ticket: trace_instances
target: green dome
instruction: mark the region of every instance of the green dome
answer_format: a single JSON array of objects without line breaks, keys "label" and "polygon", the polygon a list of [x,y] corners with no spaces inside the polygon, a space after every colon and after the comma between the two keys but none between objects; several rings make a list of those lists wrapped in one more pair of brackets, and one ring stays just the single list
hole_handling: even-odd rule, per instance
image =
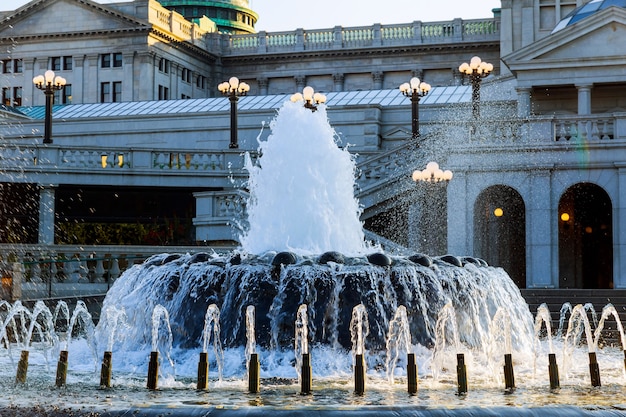
[{"label": "green dome", "polygon": [[166,8],[178,12],[188,20],[192,21],[201,18],[205,16],[212,20],[217,26],[219,31],[231,33],[256,33],[254,27],[258,19],[258,14],[249,8],[249,0],[214,0],[210,1],[204,0],[160,0],[160,3]]}]

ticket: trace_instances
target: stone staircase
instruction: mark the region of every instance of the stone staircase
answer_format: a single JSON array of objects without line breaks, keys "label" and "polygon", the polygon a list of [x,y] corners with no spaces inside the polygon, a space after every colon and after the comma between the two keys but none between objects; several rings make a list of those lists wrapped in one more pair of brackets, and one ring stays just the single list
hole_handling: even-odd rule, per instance
[{"label": "stone staircase", "polygon": [[[520,291],[526,301],[533,316],[536,315],[537,309],[541,304],[545,303],[548,307],[551,314],[552,322],[551,324],[554,332],[558,331],[560,316],[560,311],[563,305],[568,302],[573,307],[579,304],[585,305],[591,303],[597,315],[597,319],[600,320],[603,309],[607,304],[612,304],[615,308],[619,316],[622,323],[626,323],[626,290],[595,289],[523,289]],[[617,323],[611,314],[605,322],[603,334],[603,339],[608,343],[619,343],[619,335],[617,331]],[[588,317],[594,331],[595,329],[592,315],[590,310],[588,310]],[[569,318],[569,312],[566,316],[564,327],[566,331]]]}]

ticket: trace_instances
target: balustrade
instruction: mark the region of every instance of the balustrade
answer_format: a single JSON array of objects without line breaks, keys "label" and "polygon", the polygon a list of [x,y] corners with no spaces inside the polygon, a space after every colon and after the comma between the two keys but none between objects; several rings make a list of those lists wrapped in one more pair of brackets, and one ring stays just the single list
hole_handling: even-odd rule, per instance
[{"label": "balustrade", "polygon": [[300,29],[290,32],[280,32],[270,33],[262,31],[256,34],[236,34],[228,35],[228,41],[223,52],[227,55],[274,52],[291,52],[297,49],[302,50],[326,50],[336,48],[349,48],[396,45],[400,44],[411,45],[426,43],[452,43],[482,41],[486,40],[499,41],[500,26],[498,19],[487,19],[465,20],[457,19],[453,21],[423,23],[419,21],[408,24],[384,25],[376,25],[365,27],[356,27],[327,29],[307,31]]},{"label": "balustrade", "polygon": [[558,142],[571,141],[577,141],[581,142],[592,141],[604,141],[611,140],[615,138],[614,128],[615,124],[614,118],[610,117],[605,117],[598,116],[594,117],[579,117],[555,120],[553,124],[554,140]]},{"label": "balustrade", "polygon": [[[0,273],[2,277],[2,287],[0,294],[5,298],[14,299],[21,298],[25,299],[34,298],[59,297],[75,295],[93,295],[104,294],[117,278],[127,269],[156,253],[201,251],[202,247],[181,247],[97,246],[86,248],[62,245],[18,245],[0,244]],[[226,252],[230,248],[211,248],[211,250]]]}]

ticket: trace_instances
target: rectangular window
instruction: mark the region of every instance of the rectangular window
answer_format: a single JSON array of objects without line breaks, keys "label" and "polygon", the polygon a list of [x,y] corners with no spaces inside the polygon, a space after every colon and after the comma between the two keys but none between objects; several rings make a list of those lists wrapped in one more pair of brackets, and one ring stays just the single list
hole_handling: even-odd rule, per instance
[{"label": "rectangular window", "polygon": [[61,89],[62,94],[60,103],[64,104],[71,104],[72,102],[72,85],[70,84],[66,84],[62,90]]},{"label": "rectangular window", "polygon": [[15,61],[14,59],[13,72],[16,73],[22,73],[23,71],[23,61],[20,59],[16,59]]},{"label": "rectangular window", "polygon": [[16,106],[21,106],[22,104],[22,87],[14,87],[13,90],[13,105]]},{"label": "rectangular window", "polygon": [[105,102],[110,102],[111,100],[111,87],[110,83],[106,82],[102,82],[101,85],[100,102],[104,103]]},{"label": "rectangular window", "polygon": [[123,59],[122,53],[114,53],[112,54],[113,62],[113,67],[122,67]]},{"label": "rectangular window", "polygon": [[63,59],[63,70],[72,70],[73,66],[73,60],[72,56],[64,56]]},{"label": "rectangular window", "polygon": [[7,60],[9,59],[5,60],[2,60],[2,73],[10,73],[11,71],[11,60]]},{"label": "rectangular window", "polygon": [[102,54],[101,57],[101,68],[110,68],[111,66],[111,54]]},{"label": "rectangular window", "polygon": [[159,85],[158,99],[161,100],[168,100],[169,98],[169,88],[165,87],[166,86]]},{"label": "rectangular window", "polygon": [[112,95],[112,101],[115,102],[121,102],[122,100],[122,82],[113,82]]},{"label": "rectangular window", "polygon": [[11,104],[10,92],[10,88],[9,87],[5,87],[3,88],[2,89],[2,104],[6,106],[10,106]]},{"label": "rectangular window", "polygon": [[191,79],[192,73],[189,69],[185,68],[183,68],[182,71],[181,78],[184,82],[191,83]]},{"label": "rectangular window", "polygon": [[61,69],[61,57],[51,57],[50,60],[49,65],[49,69],[56,71],[62,70]]},{"label": "rectangular window", "polygon": [[159,71],[165,73],[169,73],[169,60],[165,59],[166,58],[161,58],[159,62]]}]

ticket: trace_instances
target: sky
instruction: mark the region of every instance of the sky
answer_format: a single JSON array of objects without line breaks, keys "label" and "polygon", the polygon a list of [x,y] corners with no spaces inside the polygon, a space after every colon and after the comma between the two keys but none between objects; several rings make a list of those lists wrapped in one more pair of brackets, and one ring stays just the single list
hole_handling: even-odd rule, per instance
[{"label": "sky", "polygon": [[[324,29],[340,25],[345,27],[358,26],[367,26],[377,23],[385,24],[408,23],[417,20],[427,22],[451,20],[455,18],[472,19],[493,17],[491,9],[500,7],[500,0],[479,0],[473,1],[459,0],[299,0],[250,0],[250,7],[260,15],[255,29],[269,32],[294,30],[298,28],[309,29]],[[13,10],[26,4],[29,0],[0,0],[0,11]],[[110,3],[115,1],[109,0],[95,0],[100,3]]]}]

